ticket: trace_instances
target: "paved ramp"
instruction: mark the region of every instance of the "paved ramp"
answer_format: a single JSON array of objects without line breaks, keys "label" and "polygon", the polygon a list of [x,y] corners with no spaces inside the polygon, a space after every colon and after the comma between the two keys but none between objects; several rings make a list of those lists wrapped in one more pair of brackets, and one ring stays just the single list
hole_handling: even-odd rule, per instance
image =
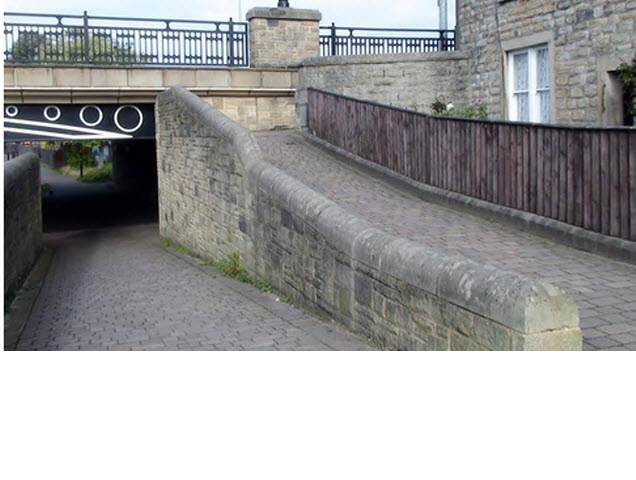
[{"label": "paved ramp", "polygon": [[272,163],[297,179],[385,231],[424,243],[447,252],[461,254],[501,269],[514,271],[559,285],[571,295],[578,305],[584,337],[584,348],[590,350],[601,349],[636,350],[636,266],[612,260],[562,245],[522,231],[512,226],[479,218],[455,209],[426,202],[344,162],[340,157],[314,144],[295,131],[257,133],[258,141]]}]

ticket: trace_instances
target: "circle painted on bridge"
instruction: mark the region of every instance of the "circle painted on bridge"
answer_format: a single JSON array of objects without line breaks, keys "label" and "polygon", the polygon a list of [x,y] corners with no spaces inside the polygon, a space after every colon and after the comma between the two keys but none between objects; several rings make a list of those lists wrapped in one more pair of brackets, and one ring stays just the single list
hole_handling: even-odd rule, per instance
[{"label": "circle painted on bridge", "polygon": [[[80,110],[79,117],[81,122],[85,125],[89,127],[93,127],[99,124],[103,119],[103,113],[101,109],[95,105],[86,105]],[[90,117],[96,118],[97,119],[91,122]],[[89,117],[89,120],[86,119],[87,113]]]},{"label": "circle painted on bridge", "polygon": [[7,116],[12,118],[18,115],[19,111],[17,107],[14,105],[7,105],[5,109],[5,113]]},{"label": "circle painted on bridge", "polygon": [[137,131],[142,126],[144,118],[140,109],[133,105],[123,105],[116,110],[114,116],[114,123],[122,132],[131,133]]},{"label": "circle painted on bridge", "polygon": [[60,117],[61,115],[61,111],[58,106],[52,105],[46,106],[43,112],[45,118],[50,121],[53,122],[57,121]]}]

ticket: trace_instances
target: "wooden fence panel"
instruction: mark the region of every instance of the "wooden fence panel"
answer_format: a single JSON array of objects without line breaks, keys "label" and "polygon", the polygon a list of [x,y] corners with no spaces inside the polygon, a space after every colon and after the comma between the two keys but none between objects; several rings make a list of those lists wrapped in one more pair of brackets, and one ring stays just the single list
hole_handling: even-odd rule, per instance
[{"label": "wooden fence panel", "polygon": [[307,111],[309,129],[317,136],[354,154],[420,182],[494,203],[552,218],[593,231],[634,241],[636,237],[636,130],[625,128],[585,128],[440,118],[320,91],[309,88]]}]

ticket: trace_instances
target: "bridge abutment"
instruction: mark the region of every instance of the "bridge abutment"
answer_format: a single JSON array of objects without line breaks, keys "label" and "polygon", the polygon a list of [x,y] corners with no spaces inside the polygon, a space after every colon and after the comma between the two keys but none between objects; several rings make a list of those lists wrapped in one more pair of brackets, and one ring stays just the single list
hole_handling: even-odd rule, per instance
[{"label": "bridge abutment", "polygon": [[146,201],[156,201],[157,193],[156,140],[122,140],[113,142],[113,180],[118,190],[123,194]]}]

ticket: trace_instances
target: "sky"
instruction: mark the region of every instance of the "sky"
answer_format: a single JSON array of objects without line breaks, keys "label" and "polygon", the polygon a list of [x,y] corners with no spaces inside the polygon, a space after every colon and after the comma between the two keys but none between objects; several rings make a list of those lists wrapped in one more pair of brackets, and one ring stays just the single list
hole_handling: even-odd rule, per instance
[{"label": "sky", "polygon": [[[91,15],[212,20],[227,20],[231,15],[236,22],[239,18],[239,4],[240,2],[243,21],[248,8],[256,6],[277,6],[277,0],[80,0],[4,0],[4,11],[13,12],[80,14],[85,10]],[[438,0],[290,0],[290,6],[294,8],[308,8],[320,10],[323,16],[322,25],[329,25],[332,21],[341,26],[397,28],[438,28]],[[448,28],[453,28],[455,21],[454,0],[448,0],[449,8]]]}]

